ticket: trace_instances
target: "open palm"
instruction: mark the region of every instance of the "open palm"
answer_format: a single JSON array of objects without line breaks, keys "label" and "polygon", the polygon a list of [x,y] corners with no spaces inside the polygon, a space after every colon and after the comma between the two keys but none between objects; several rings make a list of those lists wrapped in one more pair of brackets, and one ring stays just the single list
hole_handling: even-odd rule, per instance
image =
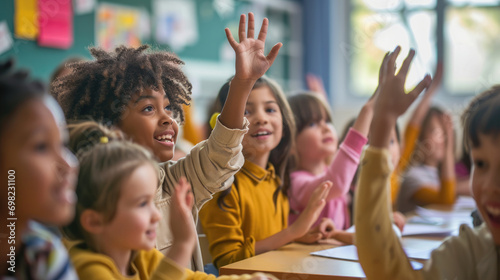
[{"label": "open palm", "polygon": [[246,17],[243,13],[240,17],[240,20],[238,33],[239,39],[239,43],[234,39],[229,29],[227,27],[225,30],[228,41],[235,52],[236,56],[236,71],[235,78],[246,80],[255,80],[261,77],[268,70],[275,60],[282,45],[281,43],[276,44],[271,50],[269,54],[265,56],[264,51],[266,36],[267,36],[268,22],[267,18],[263,20],[262,26],[257,39],[254,38],[254,17],[253,13],[248,13],[248,32],[246,32]]}]

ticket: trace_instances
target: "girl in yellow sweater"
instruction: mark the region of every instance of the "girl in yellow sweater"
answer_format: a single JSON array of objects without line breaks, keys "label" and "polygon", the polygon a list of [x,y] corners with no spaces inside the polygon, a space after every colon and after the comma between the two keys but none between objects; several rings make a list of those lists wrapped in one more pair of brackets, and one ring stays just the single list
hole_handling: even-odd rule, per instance
[{"label": "girl in yellow sweater", "polygon": [[[302,237],[302,241],[314,242],[326,234],[323,226],[323,234],[318,230],[306,235],[324,207],[326,194],[331,186],[330,182],[322,184],[312,194],[308,205],[295,222],[288,227],[289,202],[283,187],[289,180],[287,161],[294,145],[295,129],[293,115],[281,89],[275,82],[266,77],[261,77],[255,84],[246,103],[245,117],[250,121],[249,131],[245,136],[242,143],[245,162],[242,168],[235,176],[235,180],[231,188],[215,195],[211,201],[207,202],[200,212],[200,221],[207,236],[214,264],[217,268],[262,253],[273,250]],[[228,92],[221,91],[217,100],[223,104]]]},{"label": "girl in yellow sweater", "polygon": [[160,173],[158,165],[149,152],[140,146],[121,139],[121,135],[93,122],[86,122],[71,126],[71,144],[77,151],[81,166],[76,189],[78,200],[76,207],[75,219],[63,231],[70,240],[79,242],[70,248],[69,254],[80,279],[215,279],[215,276],[185,269],[191,258],[197,236],[192,219],[191,211],[194,199],[190,186],[183,177],[174,192],[170,209],[170,225],[174,242],[166,257],[155,248],[156,232],[161,215],[154,201]]}]

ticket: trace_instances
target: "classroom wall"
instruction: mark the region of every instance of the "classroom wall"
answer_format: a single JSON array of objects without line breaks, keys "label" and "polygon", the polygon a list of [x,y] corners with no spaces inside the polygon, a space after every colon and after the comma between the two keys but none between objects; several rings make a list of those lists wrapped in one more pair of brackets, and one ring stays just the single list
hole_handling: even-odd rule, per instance
[{"label": "classroom wall", "polygon": [[[71,56],[81,56],[87,58],[91,58],[87,48],[93,45],[95,40],[95,12],[82,15],[74,15],[74,42],[70,49],[65,50],[43,47],[38,46],[35,41],[26,40],[14,38],[14,45],[12,49],[0,55],[0,61],[10,57],[15,57],[17,61],[17,65],[21,67],[28,67],[34,76],[48,81],[51,73],[61,61]],[[193,45],[187,46],[181,51],[176,52],[181,59],[211,61],[218,61],[220,54],[220,44],[226,41],[224,30],[228,23],[232,22],[238,19],[237,13],[243,4],[236,2],[235,13],[226,18],[222,19],[216,15],[214,11],[209,12],[212,2],[211,0],[196,0],[198,27],[198,34],[199,38],[197,43]],[[13,25],[14,15],[14,0],[3,0],[1,5],[0,14],[0,20],[6,20],[9,28],[12,35],[14,35],[14,29]],[[151,17],[152,15],[152,0],[145,1],[129,0],[107,0],[105,1],[97,0],[97,3],[104,3],[119,4],[146,9]],[[151,44],[158,48],[171,50],[168,45],[156,43],[152,38],[143,42]]]},{"label": "classroom wall", "polygon": [[[197,41],[180,49],[172,49],[169,45],[157,43],[153,36],[155,31],[154,21],[152,19],[151,38],[143,41],[158,49],[173,51],[185,62],[184,70],[193,85],[193,104],[195,108],[195,120],[200,122],[205,121],[206,109],[216,95],[220,86],[230,77],[234,74],[234,54],[227,41],[224,30],[228,26],[236,37],[239,18],[240,13],[254,12],[258,20],[256,24],[260,27],[260,22],[264,16],[269,17],[272,24],[267,37],[268,42],[266,46],[269,50],[277,41],[282,41],[284,45],[277,60],[267,74],[276,79],[287,89],[291,87],[301,87],[303,74],[302,57],[302,40],[300,28],[295,27],[302,24],[301,13],[301,3],[297,0],[286,0],[262,1],[258,0],[246,1],[234,0],[234,6],[225,9],[225,13],[215,10],[214,5],[221,1],[207,0],[193,0],[196,10],[197,29],[198,37]],[[95,11],[82,15],[74,14],[73,22],[74,44],[66,50],[38,46],[36,41],[14,38],[13,48],[4,53],[0,54],[0,60],[4,60],[13,56],[17,62],[17,66],[29,69],[33,76],[48,82],[53,70],[63,61],[69,57],[76,56],[91,59],[88,48],[94,45],[95,39]],[[11,34],[14,36],[14,12],[15,0],[2,0],[0,11],[0,21],[6,21]],[[103,3],[118,4],[144,9],[153,17],[154,0],[139,1],[135,0],[96,0],[97,4]]]}]

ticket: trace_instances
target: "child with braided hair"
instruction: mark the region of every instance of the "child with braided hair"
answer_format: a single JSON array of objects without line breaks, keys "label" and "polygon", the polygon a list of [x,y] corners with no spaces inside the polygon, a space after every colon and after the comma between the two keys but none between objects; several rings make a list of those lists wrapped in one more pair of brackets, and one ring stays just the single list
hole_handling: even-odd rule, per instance
[{"label": "child with braided hair", "polygon": [[[96,60],[72,64],[72,73],[62,77],[54,88],[54,93],[61,104],[68,120],[76,120],[90,118],[119,128],[133,141],[149,149],[161,164],[161,182],[156,194],[155,200],[163,217],[159,222],[159,233],[156,240],[156,247],[164,253],[169,249],[173,241],[168,219],[169,206],[174,185],[184,175],[190,183],[195,202],[192,209],[193,223],[197,220],[198,212],[204,203],[212,198],[213,194],[229,187],[232,183],[234,174],[240,169],[244,162],[241,143],[243,136],[248,130],[248,121],[244,118],[245,104],[255,81],[267,71],[277,56],[281,43],[276,44],[267,56],[263,53],[269,20],[264,19],[258,38],[254,38],[254,16],[249,12],[248,19],[248,34],[246,30],[246,16],[241,14],[239,28],[239,43],[235,41],[230,31],[226,29],[227,38],[236,55],[236,71],[230,87],[229,97],[217,121],[216,126],[209,139],[196,145],[186,157],[176,162],[171,162],[178,129],[177,120],[184,121],[182,105],[189,103],[192,86],[179,67],[184,63],[172,53],[164,52],[146,52],[147,46],[136,48],[119,47],[113,52],[107,52],[98,48],[91,48],[91,52]],[[201,252],[197,244],[190,266],[193,270],[202,270]]]}]

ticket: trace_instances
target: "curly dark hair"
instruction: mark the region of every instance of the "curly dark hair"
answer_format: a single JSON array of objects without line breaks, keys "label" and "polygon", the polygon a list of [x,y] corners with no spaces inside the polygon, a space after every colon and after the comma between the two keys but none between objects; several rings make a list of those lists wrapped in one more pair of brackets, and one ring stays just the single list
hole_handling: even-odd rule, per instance
[{"label": "curly dark hair", "polygon": [[45,85],[40,81],[31,79],[28,72],[25,70],[18,70],[14,68],[14,59],[10,59],[0,64],[0,136],[2,133],[4,128],[11,117],[22,104],[34,98],[42,98],[46,92]]},{"label": "curly dark hair", "polygon": [[192,86],[183,72],[180,66],[185,63],[174,54],[164,51],[146,51],[150,46],[144,45],[137,48],[133,48],[122,46],[117,47],[114,52],[109,52],[97,47],[88,48],[95,60],[72,63],[66,66],[72,70],[70,74],[57,79],[53,83],[53,94],[61,105],[68,121],[91,119],[109,125],[118,125],[122,114],[126,107],[133,97],[139,94],[145,89],[152,89],[156,91],[164,90],[166,96],[169,100],[174,117],[182,123],[184,119],[182,105],[189,105]]}]

